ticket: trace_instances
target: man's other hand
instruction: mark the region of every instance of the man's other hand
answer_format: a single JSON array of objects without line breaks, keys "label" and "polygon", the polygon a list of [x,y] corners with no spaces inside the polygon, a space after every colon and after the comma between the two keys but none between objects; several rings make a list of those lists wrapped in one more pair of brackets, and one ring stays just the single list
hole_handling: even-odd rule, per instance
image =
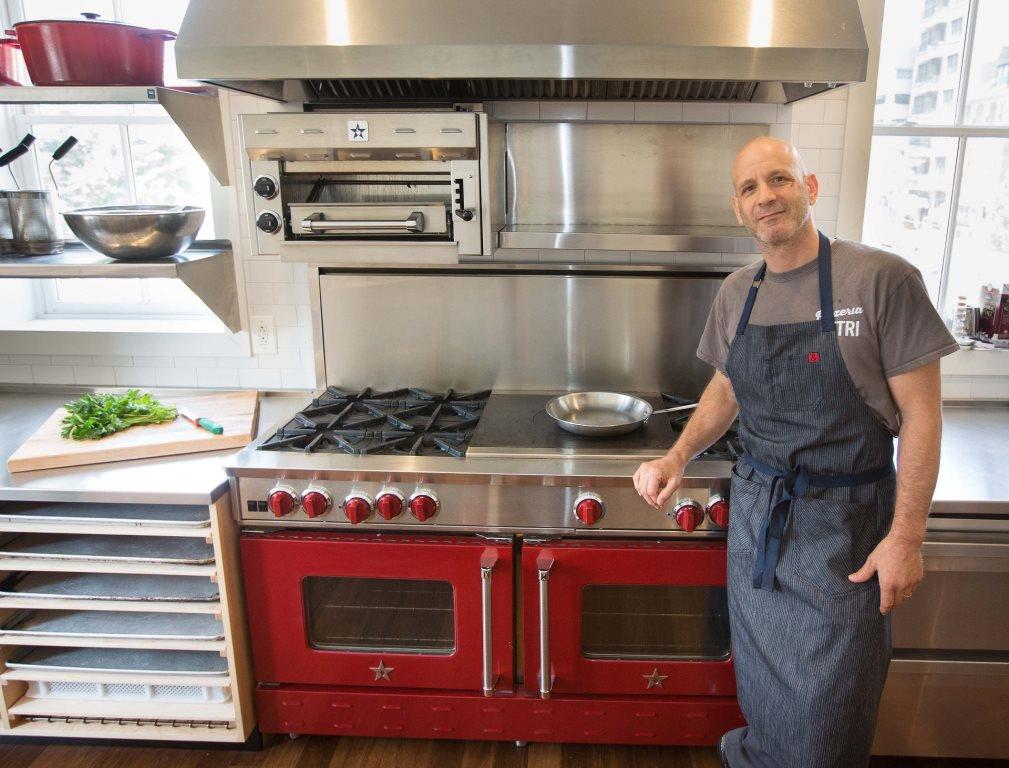
[{"label": "man's other hand", "polygon": [[884,538],[870,554],[862,568],[849,576],[850,581],[858,583],[868,581],[874,574],[878,574],[880,589],[880,612],[885,615],[911,597],[913,593],[923,579],[924,574],[920,543],[902,539],[891,534]]}]

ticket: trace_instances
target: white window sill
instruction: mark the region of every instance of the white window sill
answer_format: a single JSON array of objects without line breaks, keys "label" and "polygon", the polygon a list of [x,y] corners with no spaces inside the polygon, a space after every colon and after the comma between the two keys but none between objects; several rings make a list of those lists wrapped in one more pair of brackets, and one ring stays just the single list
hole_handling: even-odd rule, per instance
[{"label": "white window sill", "polygon": [[252,357],[248,331],[232,334],[217,318],[193,318],[169,320],[162,318],[134,318],[49,318],[10,323],[0,329],[0,351],[6,354],[41,355],[114,355],[220,357]]},{"label": "white window sill", "polygon": [[215,334],[228,337],[232,334],[217,318],[187,318],[183,319],[147,318],[133,316],[128,318],[64,318],[50,317],[25,321],[2,329],[3,331],[24,332],[116,333],[131,333]]}]

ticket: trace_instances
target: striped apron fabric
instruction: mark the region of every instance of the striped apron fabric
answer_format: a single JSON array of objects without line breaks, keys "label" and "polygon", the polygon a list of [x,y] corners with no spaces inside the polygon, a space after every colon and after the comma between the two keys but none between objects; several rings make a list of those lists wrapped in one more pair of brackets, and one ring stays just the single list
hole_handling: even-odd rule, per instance
[{"label": "striped apron fabric", "polygon": [[818,263],[821,314],[819,320],[770,326],[749,325],[749,319],[767,264],[755,276],[727,358],[727,370],[739,407],[740,435],[746,454],[733,469],[730,494],[731,511],[728,535],[728,574],[731,638],[739,701],[748,726],[726,734],[725,751],[730,768],[863,768],[867,764],[890,655],[890,621],[879,613],[879,586],[876,579],[857,585],[848,580],[889,530],[894,504],[893,437],[858,394],[839,351],[833,314],[830,242],[820,233]]}]

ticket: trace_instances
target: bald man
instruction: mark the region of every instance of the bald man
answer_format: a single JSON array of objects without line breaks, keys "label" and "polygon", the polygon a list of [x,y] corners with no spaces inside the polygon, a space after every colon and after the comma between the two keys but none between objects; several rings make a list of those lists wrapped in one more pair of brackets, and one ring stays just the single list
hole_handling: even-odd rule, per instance
[{"label": "bald man", "polygon": [[[924,576],[920,549],[938,470],[941,425],[939,358],[958,349],[930,301],[919,272],[901,257],[849,241],[828,239],[816,229],[812,215],[820,187],[792,145],[762,137],[745,145],[734,162],[732,210],[757,241],[764,259],[727,276],[715,300],[696,354],[716,369],[689,424],[665,457],[642,464],[633,477],[636,490],[653,507],[660,509],[678,488],[687,462],[721,436],[737,416],[744,455],[732,469],[728,539],[728,592],[732,647],[739,702],[748,726],[724,734],[718,747],[723,767],[739,768],[858,768],[867,764],[879,702],[890,658],[890,612],[911,597]],[[893,437],[899,435],[899,471],[893,466]]]}]

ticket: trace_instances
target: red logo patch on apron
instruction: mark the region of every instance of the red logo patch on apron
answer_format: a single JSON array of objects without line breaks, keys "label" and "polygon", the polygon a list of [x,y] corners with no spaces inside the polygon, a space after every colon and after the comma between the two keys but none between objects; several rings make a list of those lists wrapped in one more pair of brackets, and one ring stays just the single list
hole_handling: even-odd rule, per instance
[{"label": "red logo patch on apron", "polygon": [[809,352],[807,358],[809,363],[818,363],[820,360],[820,354],[817,352]]}]

